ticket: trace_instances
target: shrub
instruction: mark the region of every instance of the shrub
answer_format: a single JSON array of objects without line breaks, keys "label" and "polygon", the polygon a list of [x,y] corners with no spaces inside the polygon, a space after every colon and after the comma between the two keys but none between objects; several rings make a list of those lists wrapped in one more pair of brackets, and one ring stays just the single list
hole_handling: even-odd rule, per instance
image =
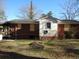
[{"label": "shrub", "polygon": [[44,44],[49,45],[51,46],[54,45],[54,42],[53,42],[50,40],[48,41]]}]

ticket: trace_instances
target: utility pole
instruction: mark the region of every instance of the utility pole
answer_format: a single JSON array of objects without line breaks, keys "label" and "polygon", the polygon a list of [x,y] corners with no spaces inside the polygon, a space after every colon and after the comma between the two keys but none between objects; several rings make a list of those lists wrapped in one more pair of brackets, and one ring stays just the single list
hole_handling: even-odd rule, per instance
[{"label": "utility pole", "polygon": [[33,7],[33,5],[32,0],[30,2],[29,11],[29,15],[28,15],[30,20],[33,20],[34,18]]}]

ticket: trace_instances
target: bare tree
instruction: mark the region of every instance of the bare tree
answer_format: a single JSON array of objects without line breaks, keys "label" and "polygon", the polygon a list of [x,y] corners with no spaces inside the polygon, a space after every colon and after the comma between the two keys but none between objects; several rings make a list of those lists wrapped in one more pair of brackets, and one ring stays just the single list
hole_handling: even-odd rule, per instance
[{"label": "bare tree", "polygon": [[[32,0],[31,0],[30,5],[27,7],[23,7],[20,9],[20,13],[19,17],[23,19],[35,20],[35,19],[39,17],[38,14],[38,13],[32,2]],[[39,15],[41,14],[40,12]]]},{"label": "bare tree", "polygon": [[64,19],[71,20],[72,20],[79,16],[79,0],[66,0],[62,7],[63,11],[62,13],[64,18]]},{"label": "bare tree", "polygon": [[1,20],[5,20],[6,18],[4,8],[4,4],[5,0],[0,0],[0,18]]}]

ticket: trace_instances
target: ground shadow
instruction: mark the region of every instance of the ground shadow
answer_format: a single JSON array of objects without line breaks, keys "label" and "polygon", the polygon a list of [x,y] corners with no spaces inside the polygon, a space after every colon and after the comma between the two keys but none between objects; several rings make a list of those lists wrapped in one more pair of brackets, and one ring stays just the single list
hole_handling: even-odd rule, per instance
[{"label": "ground shadow", "polygon": [[65,51],[68,53],[73,53],[79,55],[79,48],[65,48]]},{"label": "ground shadow", "polygon": [[6,52],[0,51],[0,59],[45,59],[47,58],[42,58],[34,57],[26,56],[19,54],[18,54],[14,52]]}]

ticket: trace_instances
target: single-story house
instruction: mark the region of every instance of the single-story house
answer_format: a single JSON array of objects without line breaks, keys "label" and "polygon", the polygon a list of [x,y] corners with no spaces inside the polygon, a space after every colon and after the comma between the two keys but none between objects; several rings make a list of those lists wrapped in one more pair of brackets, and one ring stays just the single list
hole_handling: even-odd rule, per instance
[{"label": "single-story house", "polygon": [[[37,20],[15,20],[9,21],[4,24],[5,25],[7,26],[7,33],[4,37],[4,38],[17,39],[30,39],[28,38],[33,39],[47,39],[45,38],[49,39],[58,38],[63,39],[64,38],[69,39],[74,38],[79,39],[79,33],[78,35],[79,31],[78,28],[79,30],[79,21],[75,20],[60,20],[56,18],[52,17],[54,18],[51,18],[47,16],[42,18],[41,18]],[[5,32],[5,29],[4,30]]]},{"label": "single-story house", "polygon": [[50,17],[46,16],[47,17],[44,17],[40,19],[39,20],[39,26],[40,24],[39,29],[39,34],[40,38],[45,38],[43,39],[50,38],[48,39],[52,38],[51,39],[55,38],[64,39],[62,38],[71,39],[79,39],[79,33],[78,35],[79,31],[78,28],[79,30],[79,21],[75,20],[60,20],[54,17]]},{"label": "single-story house", "polygon": [[7,26],[7,35],[4,36],[4,38],[17,39],[29,39],[27,38],[34,39],[38,39],[39,37],[39,22],[34,20],[12,20],[14,21],[9,21],[4,24],[5,25]]}]

